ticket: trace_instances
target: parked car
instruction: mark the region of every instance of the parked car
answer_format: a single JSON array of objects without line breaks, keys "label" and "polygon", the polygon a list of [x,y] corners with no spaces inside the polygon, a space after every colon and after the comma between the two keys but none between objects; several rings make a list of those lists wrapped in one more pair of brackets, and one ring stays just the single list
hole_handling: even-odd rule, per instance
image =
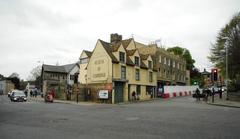
[{"label": "parked car", "polygon": [[13,92],[12,90],[12,95],[10,97],[11,102],[12,101],[16,101],[20,102],[27,101],[27,98],[24,92],[19,90],[14,90]]}]

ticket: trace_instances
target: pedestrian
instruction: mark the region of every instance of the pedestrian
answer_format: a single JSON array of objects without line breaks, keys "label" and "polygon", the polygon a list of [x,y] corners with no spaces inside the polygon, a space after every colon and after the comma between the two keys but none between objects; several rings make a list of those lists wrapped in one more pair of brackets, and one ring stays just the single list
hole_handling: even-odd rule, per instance
[{"label": "pedestrian", "polygon": [[32,98],[33,94],[32,90],[30,90],[30,91],[30,95]]},{"label": "pedestrian", "polygon": [[135,101],[136,99],[136,92],[134,90],[132,93],[132,101]]},{"label": "pedestrian", "polygon": [[213,86],[212,91],[212,103],[214,103],[214,100],[215,90]]},{"label": "pedestrian", "polygon": [[55,97],[55,91],[56,90],[52,89],[50,94],[51,94],[54,99]]},{"label": "pedestrian", "polygon": [[27,91],[27,90],[24,91],[26,98],[28,96]]},{"label": "pedestrian", "polygon": [[196,100],[199,100],[200,102],[200,92],[198,88],[196,90]]},{"label": "pedestrian", "polygon": [[222,88],[220,88],[219,93],[219,98],[222,99]]}]

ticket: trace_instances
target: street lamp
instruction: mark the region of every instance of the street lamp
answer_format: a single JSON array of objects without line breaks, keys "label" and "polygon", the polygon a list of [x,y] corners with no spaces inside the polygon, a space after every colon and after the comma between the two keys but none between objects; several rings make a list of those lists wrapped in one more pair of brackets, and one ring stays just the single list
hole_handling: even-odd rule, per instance
[{"label": "street lamp", "polygon": [[223,45],[225,45],[226,53],[226,90],[227,96],[226,100],[229,100],[228,93],[228,37],[224,37],[221,39],[225,40],[226,43]]}]

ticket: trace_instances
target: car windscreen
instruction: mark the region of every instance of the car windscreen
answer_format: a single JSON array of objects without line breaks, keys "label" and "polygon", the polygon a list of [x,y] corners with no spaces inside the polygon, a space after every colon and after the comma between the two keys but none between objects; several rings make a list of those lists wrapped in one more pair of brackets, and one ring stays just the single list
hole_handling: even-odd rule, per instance
[{"label": "car windscreen", "polygon": [[14,96],[25,96],[24,92],[20,91],[16,91],[15,93],[14,91]]}]

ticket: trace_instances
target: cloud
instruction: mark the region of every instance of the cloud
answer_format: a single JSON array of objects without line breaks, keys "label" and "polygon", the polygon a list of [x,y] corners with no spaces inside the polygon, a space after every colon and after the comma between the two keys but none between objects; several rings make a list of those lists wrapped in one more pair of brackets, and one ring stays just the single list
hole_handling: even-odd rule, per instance
[{"label": "cloud", "polygon": [[211,65],[206,57],[209,55],[210,43],[215,41],[215,38],[219,30],[229,21],[233,14],[239,11],[240,0],[221,0],[223,1],[214,0],[210,1],[206,0],[197,1],[187,0],[150,0],[120,0],[116,1],[108,0],[89,0],[85,1],[73,0],[42,0],[38,1],[26,0],[8,0],[10,1],[0,0],[0,59],[0,74],[9,75],[13,72],[19,73],[21,78],[26,79],[33,68],[40,64],[36,61],[41,61],[47,64],[57,64],[55,63],[65,64],[77,61],[83,49],[92,50],[95,46],[97,39],[109,40],[110,33],[118,33],[123,35],[123,38],[129,38],[133,34],[135,39],[140,42],[147,43],[159,39],[168,47],[179,45],[190,50],[198,68],[202,69]]}]

